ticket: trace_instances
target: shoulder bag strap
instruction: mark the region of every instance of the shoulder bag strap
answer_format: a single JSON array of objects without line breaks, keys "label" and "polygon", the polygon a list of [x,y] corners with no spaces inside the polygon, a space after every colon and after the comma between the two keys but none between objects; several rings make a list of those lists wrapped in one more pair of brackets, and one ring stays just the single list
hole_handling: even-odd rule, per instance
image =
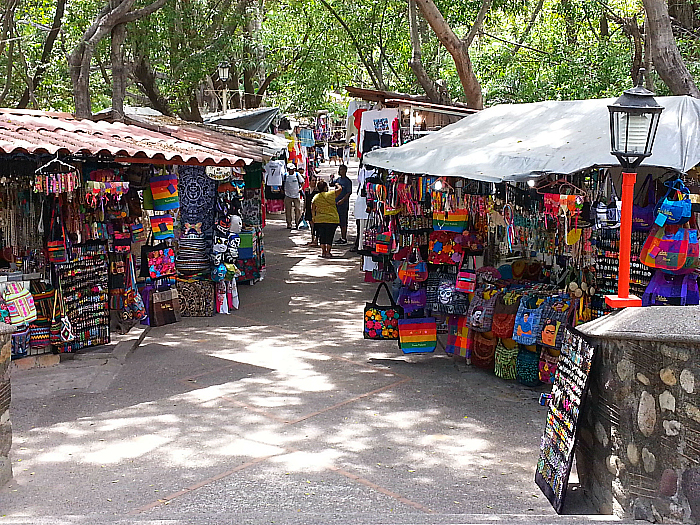
[{"label": "shoulder bag strap", "polygon": [[395,307],[396,303],[386,283],[387,282],[382,282],[377,288],[372,302],[373,304],[377,304],[377,302],[381,289],[384,288],[390,300],[391,304],[391,306]]}]

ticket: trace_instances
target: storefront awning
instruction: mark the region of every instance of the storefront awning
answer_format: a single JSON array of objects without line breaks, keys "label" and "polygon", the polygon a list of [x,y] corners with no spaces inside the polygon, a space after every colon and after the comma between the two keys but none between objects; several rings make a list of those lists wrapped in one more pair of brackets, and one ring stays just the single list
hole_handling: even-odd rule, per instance
[{"label": "storefront awning", "polygon": [[[619,165],[610,152],[609,114],[607,107],[616,99],[595,99],[578,101],[548,101],[526,104],[498,105],[469,116],[436,132],[397,148],[386,148],[367,153],[363,158],[367,164],[400,172],[466,178],[494,182],[505,180],[521,180],[549,173],[566,174],[597,166]],[[643,165],[663,167],[685,172],[700,162],[700,100],[689,97],[657,97],[658,102],[665,108],[662,114],[652,156],[644,161]]]},{"label": "storefront awning", "polygon": [[217,143],[205,144],[197,143],[140,126],[78,119],[69,114],[31,110],[0,109],[0,154],[10,154],[21,153],[33,155],[37,154],[102,156],[125,162],[149,162],[167,164],[238,166],[257,160],[228,150],[217,149]]}]

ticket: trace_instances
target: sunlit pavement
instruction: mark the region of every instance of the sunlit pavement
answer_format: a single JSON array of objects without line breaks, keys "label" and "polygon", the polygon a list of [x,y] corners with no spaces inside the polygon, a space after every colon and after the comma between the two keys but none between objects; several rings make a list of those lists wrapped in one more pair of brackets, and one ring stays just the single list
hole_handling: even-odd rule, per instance
[{"label": "sunlit pavement", "polygon": [[125,361],[82,359],[50,369],[23,372],[13,375],[14,481],[0,492],[0,523],[92,524],[97,523],[372,523],[576,523],[610,519],[602,516],[556,516],[532,480],[545,412],[537,403],[538,392],[456,364],[444,354],[404,357],[393,342],[366,342],[362,337],[362,311],[375,286],[362,282],[358,257],[335,248],[337,260],[320,259],[317,249],[305,247],[307,231],[286,231],[281,214],[271,216],[266,230],[267,278],[259,284],[240,287],[241,309],[232,315],[183,320],[180,324],[152,329],[143,342]]}]

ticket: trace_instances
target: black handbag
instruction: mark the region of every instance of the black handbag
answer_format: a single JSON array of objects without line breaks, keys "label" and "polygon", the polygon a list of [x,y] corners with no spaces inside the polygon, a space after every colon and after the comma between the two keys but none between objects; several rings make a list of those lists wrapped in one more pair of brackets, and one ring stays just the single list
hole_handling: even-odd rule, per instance
[{"label": "black handbag", "polygon": [[[167,277],[165,276],[175,275],[174,256],[174,249],[163,242],[156,245],[152,245],[153,239],[150,234],[146,242],[141,248],[140,265],[140,269],[139,276],[145,278]],[[168,260],[163,265],[162,261],[158,271],[158,276],[151,275],[151,265],[149,262],[149,254],[163,252],[164,258]]]},{"label": "black handbag", "polygon": [[453,315],[466,315],[469,305],[469,299],[467,294],[456,290],[457,273],[440,271],[429,272],[427,283],[427,308],[434,312],[440,312]]},{"label": "black handbag", "polygon": [[[364,310],[364,320],[363,335],[365,339],[384,340],[399,340],[398,320],[403,318],[404,312],[403,308],[395,302],[386,283],[382,282],[378,287],[372,301],[367,303]],[[378,300],[379,294],[383,287],[385,289],[390,301],[388,306],[379,305]]]}]

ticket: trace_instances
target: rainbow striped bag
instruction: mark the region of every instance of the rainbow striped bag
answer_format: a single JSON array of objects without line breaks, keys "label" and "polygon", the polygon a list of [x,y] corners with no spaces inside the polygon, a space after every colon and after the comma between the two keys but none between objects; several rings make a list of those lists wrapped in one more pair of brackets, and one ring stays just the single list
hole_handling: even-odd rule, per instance
[{"label": "rainbow striped bag", "polygon": [[150,188],[153,198],[153,209],[156,211],[168,211],[179,207],[178,180],[176,174],[170,174],[164,169],[159,176],[150,177]]},{"label": "rainbow striped bag", "polygon": [[454,210],[456,211],[443,212],[433,211],[433,229],[436,231],[449,231],[457,233],[462,233],[467,227],[468,214],[466,210]]},{"label": "rainbow striped bag", "polygon": [[174,238],[174,218],[170,215],[156,215],[150,217],[151,228],[155,239],[160,241],[169,238]]},{"label": "rainbow striped bag", "polygon": [[437,328],[435,318],[418,318],[414,319],[398,319],[399,337],[399,346],[404,354],[417,353],[427,353],[434,352],[437,345]]}]

